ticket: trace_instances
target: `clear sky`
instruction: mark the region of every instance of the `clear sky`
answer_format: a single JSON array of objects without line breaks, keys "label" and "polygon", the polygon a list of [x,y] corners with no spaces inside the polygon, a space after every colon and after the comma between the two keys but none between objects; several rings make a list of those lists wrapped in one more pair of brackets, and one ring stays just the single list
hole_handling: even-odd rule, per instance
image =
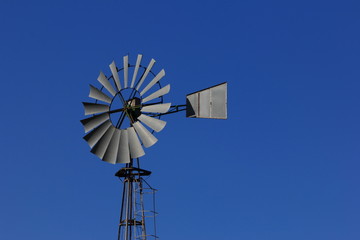
[{"label": "clear sky", "polygon": [[121,184],[113,175],[121,166],[104,163],[89,152],[89,147],[83,139],[84,132],[79,120],[84,118],[81,101],[88,101],[88,84],[95,84],[100,69],[109,74],[108,66],[113,59],[119,62],[128,53],[133,64],[137,54],[142,53],[145,59],[156,58],[155,71],[166,69],[164,84],[171,83],[171,91],[166,100],[176,104],[184,104],[186,94],[226,81],[228,85],[228,120],[186,119],[182,112],[164,118],[169,124],[157,136],[160,142],[148,149],[141,159],[143,167],[154,172],[147,182],[157,188],[158,232],[161,239],[187,240],[356,240],[360,239],[360,192],[359,187],[360,123],[360,5],[359,1],[270,1],[262,0],[242,1],[210,0],[204,1],[124,0],[54,0],[0,0],[1,141],[0,196],[0,239],[9,240],[27,239],[32,240],[83,240],[116,239],[120,206]]}]

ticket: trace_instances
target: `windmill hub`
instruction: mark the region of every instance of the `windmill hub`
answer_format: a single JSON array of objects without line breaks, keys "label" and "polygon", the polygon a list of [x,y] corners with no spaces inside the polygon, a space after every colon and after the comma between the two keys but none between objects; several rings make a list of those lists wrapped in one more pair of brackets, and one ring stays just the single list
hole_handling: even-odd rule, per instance
[{"label": "windmill hub", "polygon": [[124,107],[125,111],[127,111],[127,115],[128,113],[130,115],[132,120],[136,121],[137,119],[141,114],[140,107],[141,109],[141,102],[140,98],[135,97],[129,100],[128,100]]},{"label": "windmill hub", "polygon": [[135,97],[127,101],[127,106],[125,107],[133,109],[137,108],[141,108],[140,107],[141,100],[139,98]]}]

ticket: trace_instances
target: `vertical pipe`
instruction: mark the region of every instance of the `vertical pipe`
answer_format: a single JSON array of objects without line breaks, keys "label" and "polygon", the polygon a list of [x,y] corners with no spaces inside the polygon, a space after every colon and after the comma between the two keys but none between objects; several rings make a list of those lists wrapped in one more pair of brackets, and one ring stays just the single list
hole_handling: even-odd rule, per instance
[{"label": "vertical pipe", "polygon": [[153,191],[153,208],[154,220],[153,218],[154,224],[154,235],[157,236],[156,229],[156,210],[155,206],[156,207],[155,201],[156,191],[154,189],[150,189]]},{"label": "vertical pipe", "polygon": [[126,179],[125,180],[127,184],[126,199],[126,207],[125,212],[126,210],[125,225],[125,240],[129,240],[128,237],[128,224],[129,214],[128,216],[129,210],[129,184],[130,186],[129,181],[129,179],[128,178]]},{"label": "vertical pipe", "polygon": [[132,208],[133,208],[132,204],[133,192],[133,180],[131,176],[131,181],[129,183],[129,220],[131,220],[130,224],[129,225],[129,238],[126,240],[131,240],[132,238],[132,233],[133,219],[134,221],[133,217],[133,213]]},{"label": "vertical pipe", "polygon": [[136,239],[137,239],[137,224],[136,219],[137,221],[136,203],[137,186],[137,182],[135,178],[134,180],[133,187],[133,193],[134,191],[133,198],[133,203],[132,201],[133,207],[134,223],[135,225],[133,227],[133,238]]},{"label": "vertical pipe", "polygon": [[118,230],[118,240],[120,240],[121,230],[121,225],[123,214],[124,207],[125,191],[126,187],[126,183],[124,180],[123,187],[122,200],[120,214],[120,218]]}]

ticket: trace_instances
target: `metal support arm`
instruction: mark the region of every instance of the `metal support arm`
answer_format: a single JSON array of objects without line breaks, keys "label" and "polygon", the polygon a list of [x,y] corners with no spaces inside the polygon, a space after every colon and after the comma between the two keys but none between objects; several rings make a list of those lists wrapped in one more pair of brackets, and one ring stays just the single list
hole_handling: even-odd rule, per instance
[{"label": "metal support arm", "polygon": [[156,117],[170,114],[175,113],[182,111],[185,111],[186,110],[186,106],[185,104],[183,105],[175,105],[171,106],[168,112],[164,113],[156,114],[152,115],[152,117]]}]

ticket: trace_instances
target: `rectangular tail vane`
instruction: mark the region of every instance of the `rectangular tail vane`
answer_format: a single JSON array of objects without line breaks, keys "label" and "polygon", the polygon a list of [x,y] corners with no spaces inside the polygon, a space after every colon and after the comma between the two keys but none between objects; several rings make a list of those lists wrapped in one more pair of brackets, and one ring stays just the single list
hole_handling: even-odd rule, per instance
[{"label": "rectangular tail vane", "polygon": [[199,118],[222,119],[227,119],[227,82],[221,84],[210,87],[187,95],[186,98],[186,117],[195,118]]}]

